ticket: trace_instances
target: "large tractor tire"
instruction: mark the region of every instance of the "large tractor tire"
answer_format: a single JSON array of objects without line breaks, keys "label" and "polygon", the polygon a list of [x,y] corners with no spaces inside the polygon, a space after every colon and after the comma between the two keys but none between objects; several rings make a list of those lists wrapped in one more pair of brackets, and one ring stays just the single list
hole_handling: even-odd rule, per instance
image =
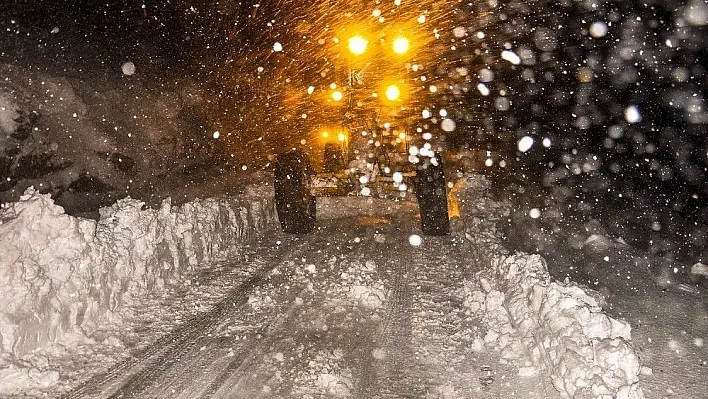
[{"label": "large tractor tire", "polygon": [[438,155],[434,158],[423,158],[426,160],[418,165],[414,182],[415,183],[416,197],[419,204],[421,219],[421,226],[422,232],[426,235],[435,236],[448,235],[450,232],[450,226],[448,213],[446,185],[442,161]]},{"label": "large tractor tire", "polygon": [[310,192],[308,184],[311,167],[303,153],[299,151],[291,151],[277,157],[274,170],[275,180],[274,184],[276,211],[283,231],[290,234],[304,234],[312,231],[314,227],[316,218],[316,201]]}]

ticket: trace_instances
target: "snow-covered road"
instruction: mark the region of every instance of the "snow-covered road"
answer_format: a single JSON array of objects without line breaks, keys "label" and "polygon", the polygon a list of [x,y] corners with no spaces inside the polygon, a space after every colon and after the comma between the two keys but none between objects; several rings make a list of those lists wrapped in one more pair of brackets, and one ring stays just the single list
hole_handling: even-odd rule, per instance
[{"label": "snow-covered road", "polygon": [[424,238],[419,246],[412,246],[408,238],[418,230],[414,218],[358,217],[320,221],[316,234],[297,237],[276,232],[242,256],[218,264],[215,270],[202,270],[193,294],[171,297],[173,307],[187,306],[191,300],[208,301],[194,296],[206,286],[219,287],[227,292],[205,311],[196,313],[164,337],[136,352],[129,359],[87,382],[65,397],[275,398],[353,397],[360,398],[414,397],[516,397],[537,398],[558,397],[558,393],[540,375],[521,378],[514,364],[500,365],[498,353],[477,349],[472,341],[484,331],[480,321],[466,316],[462,305],[465,277],[475,273],[479,265],[460,255],[464,245],[458,237]]},{"label": "snow-covered road", "polygon": [[[510,216],[509,204],[491,198],[488,180],[471,174],[457,181],[449,196],[453,231],[450,237],[421,237],[416,203],[359,197],[320,198],[317,205],[318,217],[316,232],[302,236],[285,235],[276,226],[267,183],[245,191],[237,197],[197,200],[175,208],[165,201],[159,210],[143,209],[139,201],[125,200],[104,211],[98,223],[68,217],[45,196],[30,192],[21,203],[9,204],[2,215],[8,244],[19,254],[9,271],[31,266],[40,271],[19,287],[38,285],[62,288],[52,270],[65,268],[74,284],[63,290],[19,291],[10,283],[2,286],[22,304],[15,313],[4,312],[17,321],[0,331],[7,339],[0,376],[2,394],[77,398],[88,397],[190,398],[194,397],[351,398],[419,397],[434,398],[501,397],[550,398],[554,397],[643,398],[639,377],[641,366],[632,342],[629,323],[608,316],[601,307],[602,295],[570,281],[553,281],[541,255],[510,252],[502,246],[498,223]],[[119,296],[113,307],[63,320],[54,317]],[[65,243],[36,255],[37,242]],[[60,298],[57,308],[43,308],[46,296]],[[25,308],[42,310],[52,317],[37,319]]]}]

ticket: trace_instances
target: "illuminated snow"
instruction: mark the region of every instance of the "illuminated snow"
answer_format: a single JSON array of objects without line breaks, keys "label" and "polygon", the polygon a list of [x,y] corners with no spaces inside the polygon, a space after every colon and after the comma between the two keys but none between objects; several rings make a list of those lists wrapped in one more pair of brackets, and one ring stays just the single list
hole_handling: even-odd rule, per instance
[{"label": "illuminated snow", "polygon": [[133,75],[136,71],[136,67],[133,62],[127,61],[129,62],[124,62],[121,67],[123,74],[128,76]]},{"label": "illuminated snow", "polygon": [[526,151],[530,150],[534,143],[534,139],[532,137],[528,136],[523,136],[518,142],[518,147],[519,151],[524,152],[528,152]]},{"label": "illuminated snow", "polygon": [[[554,32],[550,29],[543,27],[538,27],[534,32],[534,42],[539,49],[543,51],[550,51],[554,50],[557,46],[557,40]],[[519,58],[519,62],[517,62],[510,60],[509,61],[515,64],[521,63]]]},{"label": "illuminated snow", "polygon": [[603,37],[607,34],[608,30],[608,28],[606,24],[602,21],[595,21],[590,27],[590,28],[589,32],[592,37],[598,38]]},{"label": "illuminated snow", "polygon": [[488,96],[490,94],[490,90],[489,89],[484,83],[478,83],[477,86],[478,91],[484,96]]},{"label": "illuminated snow", "polygon": [[507,111],[509,110],[511,106],[511,102],[509,98],[505,97],[498,97],[494,99],[494,108],[500,111]]},{"label": "illuminated snow", "polygon": [[443,131],[450,132],[454,131],[456,127],[456,124],[454,120],[447,118],[446,118],[442,120],[441,124],[441,128]]},{"label": "illuminated snow", "polygon": [[403,174],[400,172],[394,172],[392,176],[394,182],[399,183],[401,183],[403,180]]},{"label": "illuminated snow", "polygon": [[[0,317],[5,321],[0,331],[2,352],[19,358],[32,353],[35,349],[55,344],[73,347],[92,343],[88,337],[106,317],[114,317],[118,322],[117,313],[124,302],[163,290],[169,285],[179,282],[189,270],[239,249],[251,227],[257,231],[274,221],[274,213],[269,208],[271,194],[262,187],[253,187],[242,199],[200,200],[173,207],[170,200],[165,200],[159,209],[143,209],[143,203],[129,198],[123,199],[109,208],[102,208],[99,222],[70,216],[47,195],[30,188],[19,202],[7,204],[0,209],[0,243],[6,256],[0,257],[1,281],[0,290],[6,305],[0,312]],[[0,394],[14,393],[18,389],[50,385],[56,382],[56,372],[44,366],[0,368]],[[23,281],[14,283],[12,270],[22,268]],[[230,234],[217,239],[220,230],[226,226]],[[69,313],[80,310],[82,318],[70,318]],[[58,305],[49,307],[42,305],[49,301]],[[82,287],[93,287],[90,292]]]},{"label": "illuminated snow", "polygon": [[[497,351],[505,358],[527,364],[518,371],[525,375],[550,372],[554,386],[564,398],[581,397],[611,397],[639,399],[644,397],[639,385],[640,364],[637,354],[631,344],[631,329],[628,323],[610,317],[600,309],[596,294],[572,283],[552,281],[543,259],[538,255],[518,253],[499,257],[465,283],[465,305],[471,313],[481,318],[489,328],[478,346]],[[482,241],[481,232],[486,228],[484,211],[475,215],[462,217],[466,221],[465,236],[474,243]],[[485,189],[483,182],[467,178],[455,191],[460,202],[464,203],[484,201],[472,193]],[[494,207],[488,199],[484,207]]]},{"label": "illuminated snow", "polygon": [[478,76],[481,82],[488,83],[493,81],[494,79],[494,73],[491,69],[483,68],[485,69],[481,69],[478,73]]},{"label": "illuminated snow", "polygon": [[[490,129],[503,134],[508,133],[508,138],[512,141],[530,131],[539,136],[548,134],[552,137],[554,146],[548,154],[553,155],[552,150],[561,153],[549,163],[549,173],[554,173],[558,170],[568,173],[587,173],[592,177],[602,164],[596,159],[588,158],[582,146],[573,149],[566,147],[568,143],[589,138],[586,131],[578,138],[572,134],[576,128],[594,128],[602,136],[601,126],[607,126],[607,136],[598,139],[606,149],[610,150],[615,154],[637,152],[638,167],[646,159],[648,168],[663,181],[674,180],[680,183],[679,178],[691,170],[690,160],[686,158],[686,164],[681,166],[656,164],[650,154],[657,153],[673,154],[683,162],[685,154],[694,154],[696,158],[704,154],[704,148],[698,146],[682,149],[663,147],[656,136],[661,132],[661,138],[670,137],[671,142],[682,141],[680,132],[657,125],[655,130],[643,130],[643,126],[626,126],[625,122],[632,124],[642,122],[642,116],[653,123],[661,120],[661,107],[652,109],[652,101],[666,101],[672,108],[669,113],[677,112],[677,120],[684,116],[687,123],[695,123],[700,127],[705,121],[705,106],[700,91],[703,73],[693,62],[696,49],[702,49],[701,34],[696,34],[695,26],[701,27],[706,25],[708,10],[704,0],[688,0],[669,10],[662,9],[660,15],[653,11],[647,11],[650,17],[639,8],[628,15],[617,14],[609,9],[607,5],[600,2],[582,2],[568,3],[566,10],[571,12],[559,14],[559,24],[550,24],[548,19],[540,20],[517,16],[505,10],[504,19],[496,19],[501,13],[495,11],[490,13],[496,22],[488,25],[472,24],[451,29],[454,25],[434,31],[436,37],[443,37],[449,39],[451,35],[462,39],[467,31],[472,32],[484,25],[489,31],[489,36],[478,30],[475,37],[466,38],[471,44],[464,44],[457,40],[454,48],[464,52],[481,51],[480,56],[474,55],[474,68],[486,67],[479,74],[481,83],[475,87],[480,94],[487,96],[493,91],[495,95],[505,88],[509,94],[496,98],[474,99],[473,112],[480,111],[479,119],[475,113],[473,123]],[[453,64],[439,74],[429,73],[422,77],[428,80],[431,92],[437,92],[452,99],[461,96],[460,104],[466,104],[465,89],[476,96],[474,79],[458,86],[447,85],[457,77],[453,72],[462,70]],[[496,57],[497,53],[490,54],[490,60],[482,60],[487,50],[495,45],[499,39],[498,33],[508,28],[507,34],[513,36],[507,39],[516,47],[516,55],[510,51],[509,57],[504,59],[517,66],[519,61],[524,64],[524,68],[514,68],[506,63],[499,63]],[[559,39],[569,30],[585,43],[593,43],[586,49],[584,44],[578,45],[564,41],[563,47],[555,46],[548,39],[549,35],[558,34]],[[556,115],[566,115],[574,111],[575,124],[564,125],[560,135],[554,129]],[[300,108],[288,108],[286,112],[294,114],[294,120],[300,114],[304,120],[309,113],[312,117],[306,121],[295,121],[317,123],[317,108],[304,111]],[[635,165],[633,159],[631,163],[621,162],[608,167],[619,176],[632,177],[630,170]],[[674,88],[648,86],[647,80],[653,73],[664,77]],[[611,98],[613,93],[627,91],[631,98],[626,101],[635,101],[637,104],[625,109],[627,103],[621,104]],[[308,86],[307,93],[312,95],[315,91],[314,80],[308,80],[304,83],[299,81],[295,91],[304,97],[304,88]],[[484,119],[489,110],[493,111],[513,110],[494,121]],[[608,191],[608,195],[624,198],[643,198],[642,193],[612,192]],[[418,9],[407,15],[411,22],[417,17],[419,24],[427,21],[425,15],[419,15],[424,9]],[[260,116],[251,120],[252,124],[262,131],[264,126],[271,126],[265,116],[261,121]],[[541,93],[557,92],[548,98],[518,89],[525,88],[527,84],[532,89],[540,89]],[[562,83],[566,76],[571,76],[574,83],[582,83],[580,90],[574,90],[578,87],[564,87]],[[279,105],[272,101],[269,107],[258,109],[264,114],[277,113]],[[568,65],[556,62],[556,56],[561,55],[576,54],[577,49],[577,57],[571,57]],[[5,118],[5,125],[10,126],[6,131],[15,131],[17,115]],[[610,93],[607,103],[598,104],[593,93]],[[659,224],[641,221],[641,227],[658,231]],[[431,14],[429,19],[430,26],[420,27],[431,31],[439,21]],[[576,21],[572,16],[574,6],[583,11],[583,16]],[[534,48],[534,43],[543,51],[546,45],[553,49],[552,54],[542,54]],[[122,137],[144,137],[140,132],[122,132]],[[596,39],[607,38],[612,27],[612,40],[586,40],[590,37],[579,37],[582,33]],[[264,36],[264,52],[270,53],[270,40]],[[547,137],[542,140],[543,148],[550,148],[552,139]],[[706,268],[697,263],[692,269],[698,275]],[[328,45],[337,39],[318,39],[317,43]],[[81,127],[70,127],[75,135],[81,131],[92,131]],[[493,0],[488,4],[493,10],[503,5]],[[553,212],[544,211],[542,216],[539,211],[538,218],[552,217]],[[536,208],[522,214],[533,217],[536,213]],[[466,123],[464,130],[460,117],[460,132],[468,134]],[[435,121],[428,121],[433,130],[439,121],[436,117]],[[490,166],[494,163],[494,159],[481,157]],[[72,109],[65,115],[81,116]],[[331,27],[335,27],[334,20],[345,19],[342,15],[334,18]],[[427,118],[431,117],[431,112],[426,110],[422,115]],[[451,45],[447,41],[440,46],[449,49]],[[515,40],[514,36],[523,35],[524,39],[519,41]],[[389,22],[395,19],[392,15],[386,12]],[[55,117],[52,115],[41,115],[45,120]],[[591,184],[584,184],[582,188],[591,190]],[[683,59],[689,60],[688,65],[680,65]],[[422,98],[421,102],[436,109],[439,105],[428,105]],[[115,74],[115,63],[108,66]],[[257,61],[249,60],[249,65],[258,65]],[[691,236],[691,240],[701,241],[697,236]],[[275,48],[281,43],[273,44],[273,51],[280,51]],[[616,117],[624,117],[624,121],[617,122]],[[56,35],[55,39],[64,39],[63,35]],[[411,160],[417,162],[417,158],[412,153]],[[273,89],[288,88],[279,86],[279,82]],[[605,118],[610,109],[612,118]],[[385,5],[381,3],[377,7],[390,6],[390,2]],[[314,95],[306,101],[316,101]],[[378,10],[377,18],[382,16],[382,11]],[[430,67],[426,63],[421,61],[421,66]],[[593,183],[592,180],[580,180],[586,183]],[[662,230],[666,231],[669,227],[668,222]],[[59,28],[54,28],[51,33],[57,33]],[[319,58],[325,58],[323,53],[318,53]],[[611,43],[606,47],[592,47],[603,46],[606,42]],[[511,49],[513,45],[509,44],[504,48]],[[517,80],[523,82],[522,86],[517,85]],[[516,110],[509,107],[512,101]],[[460,113],[450,113],[457,118]],[[598,17],[609,22],[597,21]],[[278,30],[274,29],[274,36],[281,37],[277,36]],[[418,71],[418,64],[411,70]],[[0,108],[0,120],[4,110]],[[532,148],[533,140],[526,148]],[[569,176],[559,172],[557,176]],[[553,217],[565,217],[559,213]],[[643,217],[648,217],[652,213],[645,213]],[[197,11],[194,7],[193,12],[197,16]],[[124,82],[132,79],[119,79]],[[5,134],[0,141],[7,139]],[[264,68],[259,68],[259,72],[263,72]],[[605,98],[604,94],[596,98]],[[578,176],[579,180],[587,176]],[[135,73],[135,64],[133,70],[130,74]],[[309,143],[303,140],[302,145]],[[666,13],[666,21],[662,19]],[[267,64],[270,72],[271,64]],[[518,149],[522,149],[520,141]],[[591,196],[593,192],[585,193]],[[682,385],[680,380],[676,385]],[[655,97],[652,93],[660,94]],[[602,105],[599,109],[595,105]],[[544,149],[536,148],[540,152]],[[292,141],[297,142],[299,137]]]},{"label": "illuminated snow", "polygon": [[503,50],[501,54],[502,59],[506,60],[515,65],[520,65],[521,61],[520,57],[515,53],[509,50]]},{"label": "illuminated snow", "polygon": [[465,35],[466,37],[466,28],[461,26],[460,26],[453,28],[453,35],[457,38],[463,38]]},{"label": "illuminated snow", "polygon": [[685,17],[688,22],[693,25],[700,26],[708,25],[708,3],[705,1],[697,0],[693,0],[684,6],[684,11]]},{"label": "illuminated snow", "polygon": [[642,118],[638,108],[633,105],[628,107],[624,110],[624,116],[626,121],[631,124],[637,123],[641,122]]}]

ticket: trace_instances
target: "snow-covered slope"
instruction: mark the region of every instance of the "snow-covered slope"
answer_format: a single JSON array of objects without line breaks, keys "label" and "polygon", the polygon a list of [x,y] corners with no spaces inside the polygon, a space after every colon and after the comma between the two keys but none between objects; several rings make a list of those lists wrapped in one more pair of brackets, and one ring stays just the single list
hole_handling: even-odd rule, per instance
[{"label": "snow-covered slope", "polygon": [[194,181],[214,174],[217,169],[232,169],[224,163],[224,138],[217,140],[205,108],[204,92],[198,85],[180,80],[179,86],[170,91],[157,79],[123,74],[119,65],[105,72],[98,72],[77,78],[64,73],[40,70],[13,64],[0,64],[0,194],[0,202],[17,201],[26,188],[33,186],[38,191],[51,194],[56,203],[64,207],[68,214],[75,215],[96,211],[99,206],[106,206],[127,195],[150,202],[158,193],[170,191],[182,181]]}]

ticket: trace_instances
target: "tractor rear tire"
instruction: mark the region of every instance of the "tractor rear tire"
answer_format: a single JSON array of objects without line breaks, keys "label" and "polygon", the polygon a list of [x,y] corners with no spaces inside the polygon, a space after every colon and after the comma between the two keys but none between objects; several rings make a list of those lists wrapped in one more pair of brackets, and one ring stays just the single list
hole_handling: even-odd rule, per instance
[{"label": "tractor rear tire", "polygon": [[423,234],[431,236],[440,236],[450,234],[450,226],[448,212],[446,186],[442,161],[438,155],[434,158],[427,158],[417,167],[415,179],[415,183],[416,195],[419,206],[421,218],[421,227]]},{"label": "tractor rear tire", "polygon": [[291,151],[277,157],[274,168],[275,182],[274,181],[276,211],[283,231],[289,234],[305,234],[311,232],[314,228],[316,217],[316,200],[309,190],[309,176],[311,168],[307,159],[301,151]]}]

